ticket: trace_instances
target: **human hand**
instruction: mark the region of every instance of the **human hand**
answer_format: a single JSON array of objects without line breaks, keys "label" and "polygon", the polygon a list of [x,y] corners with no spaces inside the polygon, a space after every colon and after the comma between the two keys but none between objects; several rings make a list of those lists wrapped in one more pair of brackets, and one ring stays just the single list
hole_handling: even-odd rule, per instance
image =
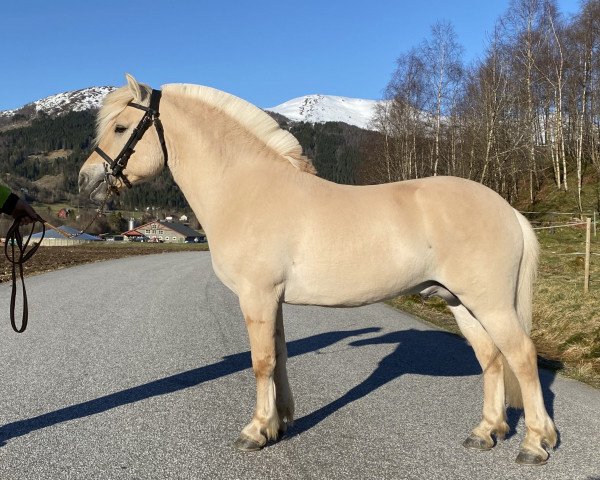
[{"label": "human hand", "polygon": [[23,199],[19,199],[16,204],[14,209],[12,213],[13,218],[20,219],[20,224],[25,225],[38,221],[43,222],[43,220],[27,202]]}]

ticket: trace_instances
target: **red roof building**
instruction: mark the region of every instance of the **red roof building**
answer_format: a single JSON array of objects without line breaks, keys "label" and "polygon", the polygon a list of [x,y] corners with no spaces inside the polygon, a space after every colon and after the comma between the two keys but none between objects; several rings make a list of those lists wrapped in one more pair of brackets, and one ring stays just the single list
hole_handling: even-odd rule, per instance
[{"label": "red roof building", "polygon": [[147,241],[148,239],[144,234],[134,229],[135,230],[130,230],[122,234],[127,240],[132,241]]}]

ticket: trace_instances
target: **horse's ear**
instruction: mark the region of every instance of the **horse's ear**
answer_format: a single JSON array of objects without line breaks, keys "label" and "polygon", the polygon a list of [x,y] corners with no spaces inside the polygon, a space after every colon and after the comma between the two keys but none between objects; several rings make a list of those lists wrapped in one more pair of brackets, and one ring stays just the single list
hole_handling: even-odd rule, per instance
[{"label": "horse's ear", "polygon": [[125,77],[127,81],[128,86],[133,96],[133,100],[138,103],[143,102],[143,91],[136,79],[130,74],[126,73]]}]

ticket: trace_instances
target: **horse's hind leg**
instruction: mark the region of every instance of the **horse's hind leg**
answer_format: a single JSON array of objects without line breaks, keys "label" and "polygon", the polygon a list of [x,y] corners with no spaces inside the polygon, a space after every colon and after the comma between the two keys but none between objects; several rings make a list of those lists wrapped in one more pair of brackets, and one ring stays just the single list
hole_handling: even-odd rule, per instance
[{"label": "horse's hind leg", "polygon": [[526,429],[526,435],[521,445],[521,449],[516,462],[530,464],[544,464],[549,456],[545,448],[553,448],[557,442],[557,433],[553,422],[548,415],[545,408],[537,366],[537,358],[535,346],[520,324],[517,314],[511,305],[504,308],[493,308],[473,309],[473,313],[481,323],[494,343],[499,348],[518,380],[522,395]]},{"label": "horse's hind leg", "polygon": [[494,446],[493,434],[498,439],[503,439],[510,429],[506,421],[505,398],[502,355],[485,330],[481,325],[461,303],[457,305],[448,305],[455,317],[461,331],[472,347],[483,371],[484,394],[482,420],[472,431],[469,437],[463,442],[463,446],[482,450],[488,450]]},{"label": "horse's hind leg", "polygon": [[279,429],[281,433],[285,433],[287,427],[293,425],[294,411],[294,402],[292,393],[289,384],[286,366],[287,358],[287,348],[285,338],[282,310],[282,306],[280,303],[277,310],[276,327],[276,360],[274,374],[274,378],[276,390],[276,406],[279,419]]},{"label": "horse's hind leg", "polygon": [[279,301],[273,295],[262,292],[253,292],[252,294],[240,295],[240,302],[248,332],[251,350],[252,365],[256,380],[256,407],[252,420],[242,431],[234,446],[242,451],[251,451],[258,450],[264,446],[268,440],[277,438],[279,431],[280,423],[276,403],[276,394],[275,373],[277,358],[276,342],[277,318],[280,308]]}]

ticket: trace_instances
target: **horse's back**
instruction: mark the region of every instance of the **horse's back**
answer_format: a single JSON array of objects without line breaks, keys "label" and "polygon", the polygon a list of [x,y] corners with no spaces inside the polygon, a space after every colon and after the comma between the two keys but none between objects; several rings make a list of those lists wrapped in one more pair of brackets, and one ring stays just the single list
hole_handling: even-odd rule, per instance
[{"label": "horse's back", "polygon": [[327,202],[317,196],[315,202],[319,205],[311,212],[310,206],[300,225],[302,242],[296,246],[288,273],[287,298],[291,303],[311,303],[307,299],[326,305],[343,305],[368,303],[411,291],[424,282],[445,280],[454,281],[457,273],[473,271],[489,261],[500,270],[506,266],[497,264],[518,262],[520,231],[514,211],[500,196],[486,187],[471,181],[453,177],[435,177],[366,187],[335,186],[326,194]]}]

